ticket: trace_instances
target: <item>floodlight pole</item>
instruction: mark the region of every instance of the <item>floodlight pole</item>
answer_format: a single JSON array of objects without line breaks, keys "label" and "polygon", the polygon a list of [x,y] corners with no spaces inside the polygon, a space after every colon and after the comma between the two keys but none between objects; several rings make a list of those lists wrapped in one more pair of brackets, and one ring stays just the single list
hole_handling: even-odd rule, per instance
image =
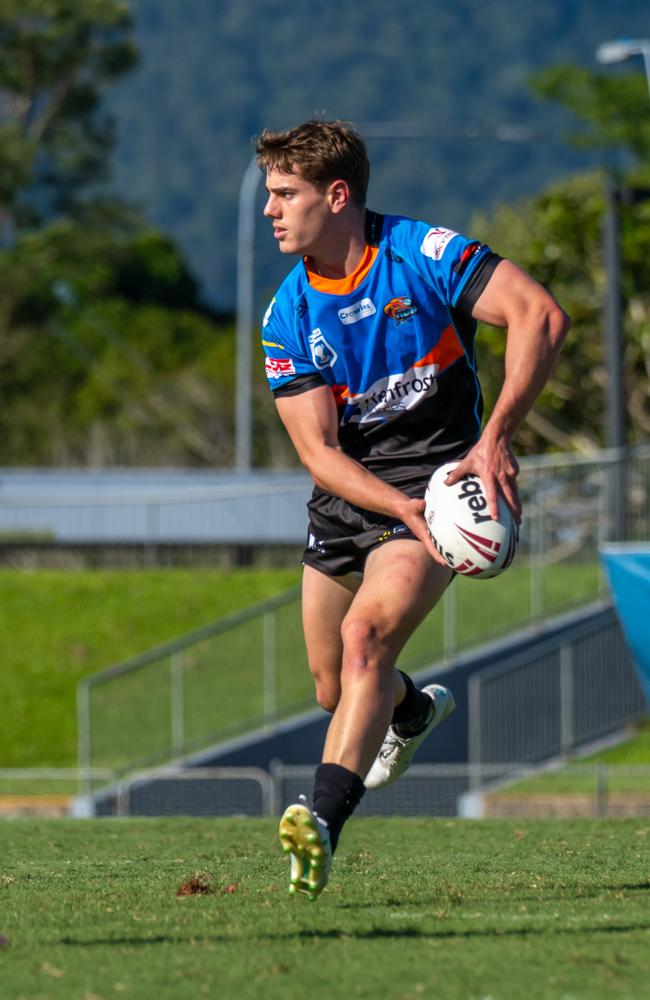
[{"label": "floodlight pole", "polygon": [[607,178],[605,192],[606,205],[603,220],[603,252],[607,285],[604,306],[604,356],[606,372],[605,395],[605,445],[612,452],[614,458],[607,484],[607,541],[624,540],[626,527],[626,494],[625,411],[623,357],[623,334],[621,288],[620,230],[619,211],[621,199],[620,187],[613,179]]},{"label": "floodlight pole", "polygon": [[240,187],[239,204],[237,266],[236,366],[235,389],[235,466],[238,472],[249,472],[251,468],[252,420],[252,339],[254,313],[254,251],[255,201],[261,175],[255,156],[249,163],[244,173]]}]

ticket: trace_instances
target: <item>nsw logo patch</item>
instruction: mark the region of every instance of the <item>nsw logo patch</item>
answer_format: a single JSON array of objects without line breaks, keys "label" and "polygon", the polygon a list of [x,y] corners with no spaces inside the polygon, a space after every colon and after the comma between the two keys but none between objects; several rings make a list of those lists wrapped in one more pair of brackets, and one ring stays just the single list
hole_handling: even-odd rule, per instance
[{"label": "nsw logo patch", "polygon": [[315,365],[318,369],[323,369],[327,367],[332,367],[336,362],[337,358],[337,354],[333,347],[327,341],[320,328],[315,328],[309,336],[309,342],[312,358]]}]

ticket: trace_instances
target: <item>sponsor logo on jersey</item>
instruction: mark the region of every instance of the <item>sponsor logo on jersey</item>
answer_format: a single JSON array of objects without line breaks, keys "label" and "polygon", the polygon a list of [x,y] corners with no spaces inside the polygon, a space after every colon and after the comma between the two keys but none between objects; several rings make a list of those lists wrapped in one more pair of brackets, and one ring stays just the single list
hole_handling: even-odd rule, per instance
[{"label": "sponsor logo on jersey", "polygon": [[270,320],[274,305],[276,301],[276,297],[273,297],[266,310],[263,318],[262,325],[265,328],[268,324]]},{"label": "sponsor logo on jersey", "polygon": [[451,323],[441,334],[439,340],[428,353],[413,363],[406,372],[387,376],[378,380],[364,392],[352,393],[345,388],[336,399],[343,403],[348,403],[341,422],[366,422],[390,419],[418,405],[422,400],[435,394],[438,388],[437,376],[464,355],[464,349]]},{"label": "sponsor logo on jersey", "polygon": [[456,232],[448,229],[437,227],[439,228],[431,228],[425,236],[420,248],[422,254],[437,261],[441,259],[448,244],[457,234]]},{"label": "sponsor logo on jersey", "polygon": [[399,264],[403,263],[403,258],[393,250],[390,248],[385,249],[385,256],[390,260],[395,263]]},{"label": "sponsor logo on jersey", "polygon": [[328,342],[319,328],[315,328],[309,336],[309,342],[312,358],[316,367],[320,369],[331,367],[336,363],[337,357],[337,353]]},{"label": "sponsor logo on jersey", "polygon": [[338,311],[338,315],[341,321],[345,325],[350,325],[376,313],[376,309],[374,304],[370,298],[365,298],[353,304]]},{"label": "sponsor logo on jersey", "polygon": [[306,313],[308,309],[308,305],[306,300],[303,295],[295,304],[295,312],[300,319]]},{"label": "sponsor logo on jersey", "polygon": [[278,379],[286,376],[295,374],[295,368],[291,358],[278,358],[266,357],[265,368],[266,374],[269,379]]},{"label": "sponsor logo on jersey", "polygon": [[395,319],[397,326],[405,322],[419,311],[417,304],[413,298],[406,296],[393,298],[384,308],[384,314]]},{"label": "sponsor logo on jersey", "polygon": [[436,377],[440,369],[439,363],[414,366],[404,373],[392,375],[376,381],[365,393],[348,394],[348,403],[353,409],[345,414],[344,421],[362,423],[388,419],[401,411],[407,411],[418,405],[424,398],[435,394],[438,388]]}]

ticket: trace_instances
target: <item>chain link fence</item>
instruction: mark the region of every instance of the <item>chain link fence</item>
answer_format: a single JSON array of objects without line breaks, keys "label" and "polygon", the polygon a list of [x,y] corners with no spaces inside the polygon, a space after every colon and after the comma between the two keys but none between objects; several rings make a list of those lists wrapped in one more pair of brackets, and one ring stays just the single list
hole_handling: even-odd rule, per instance
[{"label": "chain link fence", "polygon": [[[173,760],[260,727],[272,727],[281,720],[313,705],[313,693],[302,637],[299,593],[294,589],[283,596],[196,631],[81,681],[78,700],[79,762],[82,767],[105,767],[121,772]],[[605,594],[604,578],[598,559],[598,547],[607,535],[608,519],[606,505],[608,477],[619,458],[603,453],[595,461],[566,456],[523,461],[520,485],[525,515],[517,558],[506,574],[489,582],[458,578],[446,593],[440,607],[424,621],[402,651],[400,666],[409,672],[438,663],[449,663],[456,655],[518,629],[536,625],[558,613],[586,604]],[[650,447],[635,450],[627,465],[627,498],[628,538],[650,536]]]}]

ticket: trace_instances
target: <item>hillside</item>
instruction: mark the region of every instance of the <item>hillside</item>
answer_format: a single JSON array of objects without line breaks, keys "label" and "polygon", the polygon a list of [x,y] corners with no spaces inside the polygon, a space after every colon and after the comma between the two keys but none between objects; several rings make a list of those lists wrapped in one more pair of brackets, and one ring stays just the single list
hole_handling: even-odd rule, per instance
[{"label": "hillside", "polygon": [[[590,161],[570,150],[565,141],[568,120],[555,108],[535,98],[528,83],[531,72],[564,61],[596,69],[596,45],[610,37],[650,34],[650,9],[633,0],[566,0],[545,5],[528,0],[493,0],[490,4],[469,0],[450,5],[434,0],[416,0],[407,6],[376,0],[360,5],[338,2],[329,5],[285,6],[265,0],[191,0],[131,0],[142,64],[110,96],[120,133],[115,162],[115,184],[121,192],[143,204],[150,218],[180,241],[212,301],[225,309],[234,305],[237,205],[240,180],[251,155],[250,137],[266,125],[283,128],[318,113],[358,122],[413,124],[423,139],[370,139],[373,174],[370,202],[379,209],[415,214],[461,229],[467,229],[474,209],[485,210],[520,193],[532,191]],[[273,254],[271,236],[259,225],[256,252],[260,302],[269,294],[284,266]],[[521,138],[524,129],[525,142],[501,141],[514,134]]]}]

